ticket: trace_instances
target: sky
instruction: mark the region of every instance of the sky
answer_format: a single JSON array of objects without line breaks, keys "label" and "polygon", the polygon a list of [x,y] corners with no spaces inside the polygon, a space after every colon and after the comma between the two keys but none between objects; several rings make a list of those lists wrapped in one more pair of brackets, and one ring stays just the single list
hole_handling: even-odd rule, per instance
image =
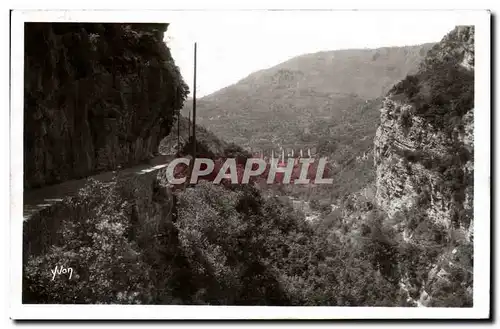
[{"label": "sky", "polygon": [[171,50],[172,55],[191,91],[193,87],[193,54],[194,42],[197,42],[197,98],[206,95],[239,81],[253,72],[271,67],[296,56],[320,51],[356,48],[375,48],[379,47],[413,45],[431,42],[437,42],[456,25],[463,24],[461,16],[456,12],[434,11],[407,12],[357,11],[269,11],[209,12],[200,11],[196,12],[177,12],[169,17],[170,26],[165,34],[165,41]]}]

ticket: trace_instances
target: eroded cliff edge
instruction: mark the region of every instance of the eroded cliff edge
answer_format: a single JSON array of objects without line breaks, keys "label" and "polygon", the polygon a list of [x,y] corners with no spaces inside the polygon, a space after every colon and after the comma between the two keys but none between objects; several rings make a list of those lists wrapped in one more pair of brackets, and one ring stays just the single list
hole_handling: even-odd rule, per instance
[{"label": "eroded cliff edge", "polygon": [[[376,134],[374,152],[376,170],[377,204],[392,218],[401,216],[403,220],[414,217],[416,221],[426,221],[443,226],[448,229],[460,229],[468,241],[472,233],[473,168],[474,140],[473,133],[474,101],[474,27],[461,26],[456,28],[431,50],[422,64],[417,74],[409,76],[394,87],[385,100],[381,110],[380,125]],[[407,222],[409,238],[412,230],[419,222]],[[410,212],[418,212],[418,216],[408,216]]]},{"label": "eroded cliff edge", "polygon": [[[420,306],[431,306],[456,305],[461,307],[472,305],[473,265],[473,202],[474,144],[474,27],[458,26],[431,49],[416,74],[408,76],[392,88],[385,100],[381,111],[380,122],[374,142],[374,158],[376,170],[376,190],[375,203],[387,214],[387,223],[398,230],[407,247],[416,249],[426,260],[421,270],[415,271],[411,265],[400,266],[400,287],[408,293],[408,301]],[[404,258],[399,262],[404,265]]]},{"label": "eroded cliff edge", "polygon": [[25,27],[24,175],[24,188],[33,188],[88,176],[95,173],[133,165],[149,158],[156,153],[161,139],[169,134],[175,117],[182,106],[188,91],[163,39],[168,24],[27,23]]}]

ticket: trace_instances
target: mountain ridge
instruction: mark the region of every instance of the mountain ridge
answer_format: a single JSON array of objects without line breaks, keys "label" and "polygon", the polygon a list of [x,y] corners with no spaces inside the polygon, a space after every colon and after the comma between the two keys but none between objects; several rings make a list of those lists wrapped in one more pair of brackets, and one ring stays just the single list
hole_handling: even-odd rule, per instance
[{"label": "mountain ridge", "polygon": [[[428,44],[405,47],[385,47],[373,49],[324,51],[297,56],[270,68],[254,72],[237,82],[218,91],[197,99],[197,122],[216,133],[223,139],[246,147],[267,148],[277,144],[299,147],[308,144],[296,138],[307,130],[316,118],[334,117],[343,111],[360,105],[385,93],[396,83],[417,67],[420,61],[433,44]],[[185,116],[192,108],[191,101],[186,101],[183,111]]]}]

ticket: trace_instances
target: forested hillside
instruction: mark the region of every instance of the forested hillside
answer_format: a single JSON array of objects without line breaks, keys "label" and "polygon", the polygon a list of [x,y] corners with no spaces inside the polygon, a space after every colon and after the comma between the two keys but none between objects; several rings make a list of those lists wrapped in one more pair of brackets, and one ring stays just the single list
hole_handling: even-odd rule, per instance
[{"label": "forested hillside", "polygon": [[[329,51],[299,56],[274,67],[253,73],[237,83],[198,100],[197,106],[198,122],[224,139],[238,144],[242,146],[266,149],[280,145],[287,147],[315,146],[319,134],[315,131],[317,123],[334,126],[340,123],[348,125],[353,121],[345,122],[345,112],[349,112],[371,100],[381,96],[390,89],[392,85],[402,79],[410,72],[414,71],[432,44],[426,44],[418,46]],[[347,114],[353,120],[370,122],[375,126],[372,115],[363,115],[352,117]],[[183,110],[185,114],[190,110],[191,104],[189,101]],[[336,140],[335,130],[332,130],[331,140]]]},{"label": "forested hillside", "polygon": [[[298,149],[314,148],[319,156],[329,156],[329,166],[335,178],[335,187],[330,191],[323,191],[319,194],[328,194],[328,199],[337,199],[362,188],[374,180],[373,159],[373,141],[378,124],[383,96],[391,87],[410,73],[415,71],[432,44],[415,46],[329,51],[299,56],[274,67],[256,72],[236,83],[197,101],[198,123],[214,132],[222,139],[233,142],[247,149],[265,151],[269,154],[271,149],[278,151],[280,147]],[[193,105],[189,100],[182,111],[187,116]]]}]

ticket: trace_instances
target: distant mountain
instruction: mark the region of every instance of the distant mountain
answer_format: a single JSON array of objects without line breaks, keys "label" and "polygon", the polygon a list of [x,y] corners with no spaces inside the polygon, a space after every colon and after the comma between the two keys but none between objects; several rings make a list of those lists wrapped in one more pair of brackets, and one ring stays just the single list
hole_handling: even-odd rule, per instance
[{"label": "distant mountain", "polygon": [[[425,44],[416,46],[345,50],[321,52],[299,56],[271,68],[253,73],[235,84],[197,100],[197,122],[212,131],[225,140],[247,147],[264,149],[278,146],[291,147],[317,146],[317,135],[314,131],[318,122],[333,122],[336,126],[343,117],[343,113],[364,105],[369,101],[386,93],[392,85],[402,79],[409,73],[413,72],[433,44]],[[186,102],[183,112],[186,116],[191,109],[192,102]],[[354,117],[353,120],[364,120],[363,117]],[[373,134],[376,128],[377,120],[373,124]],[[330,136],[335,140],[335,132]],[[373,116],[367,116],[371,121]]]}]

